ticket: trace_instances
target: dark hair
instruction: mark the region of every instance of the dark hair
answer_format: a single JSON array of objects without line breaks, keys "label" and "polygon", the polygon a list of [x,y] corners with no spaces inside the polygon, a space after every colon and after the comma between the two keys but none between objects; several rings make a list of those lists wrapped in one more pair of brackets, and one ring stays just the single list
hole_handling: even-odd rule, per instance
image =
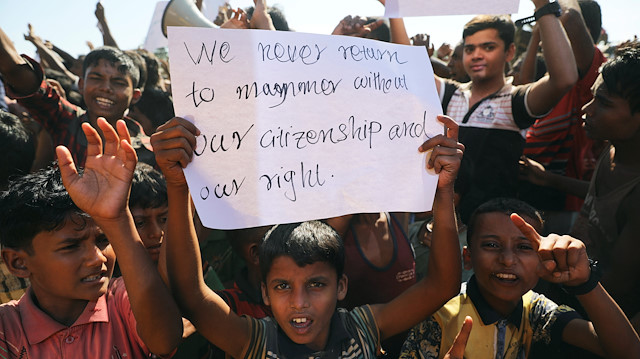
[{"label": "dark hair", "polygon": [[3,110],[0,110],[0,152],[1,156],[0,175],[0,190],[5,187],[10,177],[23,175],[29,172],[35,158],[36,146],[35,134],[16,116]]},{"label": "dark hair", "polygon": [[602,20],[601,9],[599,5],[596,1],[592,0],[577,0],[580,7],[583,18],[592,38],[594,43],[597,43],[601,33]]},{"label": "dark hair", "polygon": [[32,248],[32,240],[38,233],[58,230],[65,226],[70,220],[81,229],[87,225],[88,215],[83,212],[74,204],[62,182],[59,169],[57,164],[34,173],[28,174],[10,182],[8,189],[0,194],[0,244],[9,248],[22,249],[31,252]]},{"label": "dark hair", "polygon": [[96,66],[101,59],[105,60],[115,66],[117,65],[117,70],[124,75],[129,76],[132,82],[133,88],[137,88],[140,78],[140,74],[138,68],[130,57],[120,50],[116,48],[107,46],[103,46],[92,51],[88,54],[86,56],[83,63],[83,78],[86,74],[87,69],[91,66]]},{"label": "dark hair", "polygon": [[241,229],[231,230],[227,232],[227,238],[231,247],[237,254],[242,255],[243,247],[256,243],[259,246],[262,242],[266,234],[273,226],[261,226],[259,227],[245,228]]},{"label": "dark hair", "polygon": [[618,48],[616,57],[604,64],[601,71],[604,83],[609,93],[623,98],[629,103],[630,109],[632,114],[640,111],[640,42],[635,40],[626,42]]},{"label": "dark hair", "polygon": [[146,81],[145,85],[144,90],[145,91],[151,88],[158,88],[161,79],[160,68],[160,62],[158,58],[152,53],[144,49],[137,49],[136,52],[144,59],[146,66]]},{"label": "dark hair", "polygon": [[505,47],[505,52],[514,41],[515,31],[515,26],[510,17],[503,15],[480,15],[475,17],[465,24],[462,37],[466,41],[466,37],[474,34],[479,31],[489,29],[494,29],[498,31],[499,37],[503,40]]},{"label": "dark hair", "polygon": [[317,262],[325,262],[336,268],[337,278],[341,277],[344,271],[345,252],[342,241],[338,233],[330,226],[320,221],[307,221],[309,222],[275,225],[266,235],[260,246],[259,262],[263,280],[265,280],[273,262],[278,256],[290,256],[300,267]]},{"label": "dark hair", "polygon": [[147,71],[146,62],[144,58],[134,50],[124,50],[125,54],[130,57],[133,62],[137,66],[139,73],[139,80],[137,86],[140,89],[144,89],[146,85],[147,75]]},{"label": "dark hair", "polygon": [[166,181],[162,173],[155,169],[147,163],[138,162],[134,171],[129,202],[129,208],[139,207],[144,208],[158,208],[168,205],[167,188]]},{"label": "dark hair", "polygon": [[513,213],[533,219],[537,221],[540,227],[543,225],[543,220],[539,211],[527,203],[517,199],[511,198],[496,198],[486,202],[481,205],[472,213],[467,226],[467,245],[470,246],[472,237],[474,232],[477,220],[480,215],[488,213],[496,213],[494,212],[502,213],[508,216]]},{"label": "dark hair", "polygon": [[158,127],[175,116],[172,98],[170,94],[158,88],[150,88],[145,90],[140,98],[132,107],[134,107],[147,116],[153,125],[154,129]]}]

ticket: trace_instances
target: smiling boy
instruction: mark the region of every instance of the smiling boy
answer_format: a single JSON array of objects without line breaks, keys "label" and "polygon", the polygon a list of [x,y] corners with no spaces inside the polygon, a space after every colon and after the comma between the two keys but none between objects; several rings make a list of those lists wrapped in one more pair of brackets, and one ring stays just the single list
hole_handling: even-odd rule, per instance
[{"label": "smiling boy", "polygon": [[160,127],[151,138],[158,163],[167,180],[169,211],[166,240],[167,266],[171,287],[184,315],[205,338],[234,358],[290,358],[305,354],[329,358],[374,358],[381,350],[380,340],[406,330],[435,311],[457,292],[460,275],[459,249],[453,203],[453,184],[464,148],[457,141],[457,126],[450,118],[439,116],[447,128],[447,136],[439,135],[421,145],[420,151],[434,150],[426,166],[440,174],[433,207],[435,223],[431,248],[434,255],[429,262],[429,275],[389,303],[358,307],[352,311],[336,310],[337,301],[346,295],[348,281],[344,273],[344,248],[337,233],[321,221],[277,226],[267,235],[260,248],[260,264],[263,277],[262,290],[265,303],[271,306],[273,317],[259,320],[235,315],[221,298],[206,287],[202,277],[199,248],[193,224],[189,191],[182,169],[191,161],[199,132],[193,124],[181,118],[175,118]]},{"label": "smiling boy", "polygon": [[[448,347],[467,314],[474,319],[474,327],[470,335],[464,358],[524,358],[528,356],[532,343],[556,344],[562,341],[608,357],[640,357],[640,341],[624,314],[599,283],[589,263],[583,243],[573,237],[552,235],[541,239],[536,230],[542,229],[542,221],[538,212],[526,203],[513,199],[498,198],[481,205],[473,214],[468,227],[468,244],[463,253],[465,266],[475,273],[459,295],[451,300],[430,318],[412,329],[403,348],[401,358],[442,358],[441,347]],[[585,321],[569,307],[557,305],[542,295],[531,291],[540,278],[562,284],[566,290],[577,296],[591,318],[591,322]]]},{"label": "smiling boy", "polygon": [[[82,127],[88,141],[88,155],[84,171],[80,175],[67,148],[57,147],[59,167],[53,167],[23,177],[12,183],[8,190],[0,194],[0,239],[3,259],[13,274],[30,280],[31,285],[21,299],[0,306],[0,349],[10,358],[90,357],[97,358],[147,358],[153,353],[163,356],[171,354],[181,338],[182,324],[179,311],[158,273],[137,233],[127,202],[136,156],[123,121],[118,121],[118,133],[102,117],[97,121],[105,137],[104,153],[101,139],[97,131],[87,124]],[[123,278],[111,279],[117,252]]]},{"label": "smiling boy", "polygon": [[86,106],[85,110],[66,101],[45,80],[43,70],[36,61],[28,57],[19,55],[7,35],[0,28],[0,72],[3,76],[7,87],[9,96],[18,100],[29,112],[34,119],[43,125],[52,138],[54,145],[63,145],[70,149],[76,164],[83,168],[87,153],[88,142],[82,130],[82,123],[87,122],[97,129],[97,117],[103,117],[114,127],[117,120],[124,118],[140,161],[155,165],[154,157],[152,152],[143,145],[148,139],[139,123],[125,115],[127,109],[140,98],[141,93],[138,88],[139,72],[131,58],[116,48],[104,47],[93,50],[85,58],[83,66],[83,75],[80,79],[78,85]]}]

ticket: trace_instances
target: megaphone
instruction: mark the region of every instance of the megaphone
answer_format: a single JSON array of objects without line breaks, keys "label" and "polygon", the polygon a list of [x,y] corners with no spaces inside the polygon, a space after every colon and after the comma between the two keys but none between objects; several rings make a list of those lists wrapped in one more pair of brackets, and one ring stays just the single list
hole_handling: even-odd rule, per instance
[{"label": "megaphone", "polygon": [[204,27],[217,27],[214,23],[206,18],[197,7],[193,0],[171,0],[166,7],[162,17],[161,26],[163,35],[167,38],[167,26],[181,26]]}]

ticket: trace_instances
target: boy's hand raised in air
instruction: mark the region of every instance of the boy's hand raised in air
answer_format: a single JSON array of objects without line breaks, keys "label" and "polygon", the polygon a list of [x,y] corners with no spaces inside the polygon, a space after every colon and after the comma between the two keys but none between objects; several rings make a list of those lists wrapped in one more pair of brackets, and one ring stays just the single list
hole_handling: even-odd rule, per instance
[{"label": "boy's hand raised in air", "polygon": [[584,243],[577,239],[567,235],[560,236],[556,234],[552,234],[546,237],[541,237],[533,227],[517,214],[511,214],[510,219],[531,242],[538,253],[541,263],[539,267],[539,274],[542,279],[551,282],[564,284],[570,286],[576,286],[584,283],[589,279],[590,273],[590,266]]},{"label": "boy's hand raised in air", "polygon": [[200,135],[200,132],[193,123],[179,117],[175,117],[162,125],[157,130],[151,137],[151,142],[156,157],[156,161],[166,179],[167,185],[186,186],[186,180],[184,176],[183,169],[191,162],[196,146],[196,137]]},{"label": "boy's hand raised in air", "polygon": [[440,174],[437,187],[442,188],[449,186],[453,186],[460,166],[464,150],[464,145],[458,142],[458,126],[456,122],[448,116],[438,115],[438,120],[444,124],[446,129],[446,135],[438,135],[429,139],[420,146],[419,151],[422,152],[432,151],[431,155],[427,158],[426,169],[434,169],[436,174]]},{"label": "boy's hand raised in air", "polygon": [[124,121],[117,121],[117,131],[101,116],[96,122],[104,134],[105,142],[103,150],[102,140],[97,131],[89,123],[83,123],[82,127],[87,139],[87,157],[83,174],[79,173],[69,150],[63,146],[58,146],[56,150],[58,161],[63,182],[74,202],[82,210],[96,220],[112,220],[121,218],[126,212],[129,193],[134,170],[137,162],[136,152],[131,145],[130,136]]}]

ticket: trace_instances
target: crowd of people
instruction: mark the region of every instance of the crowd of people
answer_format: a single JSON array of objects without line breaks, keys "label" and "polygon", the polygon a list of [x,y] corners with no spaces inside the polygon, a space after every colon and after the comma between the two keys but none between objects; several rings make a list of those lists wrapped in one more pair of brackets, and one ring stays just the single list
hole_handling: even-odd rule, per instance
[{"label": "crowd of people", "polygon": [[[183,170],[193,159],[199,129],[192,123],[173,114],[169,61],[142,49],[119,50],[99,1],[95,13],[105,44],[77,58],[39,37],[30,25],[24,37],[36,47],[38,60],[17,53],[9,37],[0,29],[0,238],[2,253],[0,264],[0,356],[12,358],[134,358],[157,357],[192,358],[640,358],[640,267],[634,264],[640,241],[640,42],[633,38],[604,53],[598,45],[603,33],[600,7],[595,0],[531,0],[536,10],[531,22],[517,25],[506,15],[478,15],[465,24],[459,44],[434,47],[426,33],[408,37],[403,20],[346,16],[335,28],[331,36],[355,36],[404,45],[425,46],[434,70],[434,82],[444,113],[438,117],[446,132],[424,141],[418,152],[431,152],[424,167],[439,174],[432,212],[423,213],[359,213],[304,222],[225,231],[205,228],[194,210]],[[290,31],[284,12],[257,0],[254,8],[233,10],[227,3],[212,22],[223,28]]]}]

